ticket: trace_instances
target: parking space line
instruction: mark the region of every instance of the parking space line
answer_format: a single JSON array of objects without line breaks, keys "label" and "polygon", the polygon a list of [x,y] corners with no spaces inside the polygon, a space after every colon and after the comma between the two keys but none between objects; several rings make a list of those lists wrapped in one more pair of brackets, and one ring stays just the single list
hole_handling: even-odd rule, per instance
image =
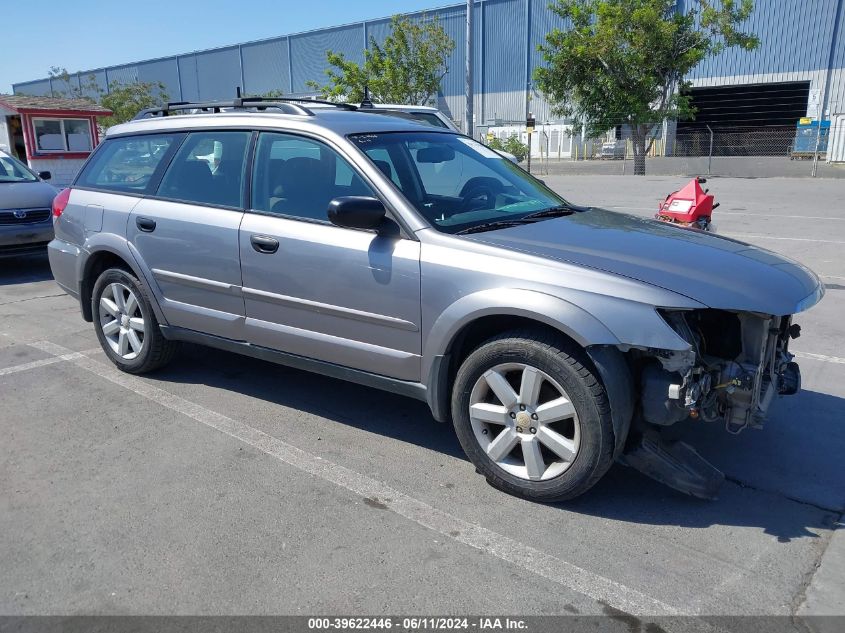
[{"label": "parking space line", "polygon": [[100,350],[100,347],[80,352],[71,352],[63,354],[18,365],[4,368],[0,368],[0,376],[4,376],[58,363],[66,361],[74,360],[83,356]]},{"label": "parking space line", "polygon": [[845,358],[824,355],[804,352],[796,351],[791,352],[797,357],[801,358],[814,360],[838,364],[845,364]]},{"label": "parking space line", "polygon": [[789,219],[804,219],[813,220],[836,221],[841,221],[845,220],[845,217],[817,216],[787,215],[782,215],[774,213],[763,212],[763,213],[740,212],[730,211],[718,211],[718,216],[747,216],[764,217],[774,219],[784,218]]},{"label": "parking space line", "polygon": [[10,367],[0,368],[0,376],[3,376],[54,364],[68,360],[65,358],[52,356],[52,357],[38,360]]},{"label": "parking space line", "polygon": [[[667,615],[680,614],[681,610],[624,585],[594,573],[491,530],[456,517],[392,488],[386,484],[302,450],[255,428],[152,385],[140,378],[123,373],[115,368],[78,353],[72,360],[74,364],[100,377],[223,433],[300,470],[335,484],[385,507],[405,518],[454,540],[484,552],[595,600],[633,615]],[[28,344],[35,348],[57,356],[66,356],[70,351],[47,340]]]},{"label": "parking space line", "polygon": [[[819,216],[787,215],[775,214],[768,212],[764,212],[756,213],[752,212],[724,211],[720,210],[715,213],[717,218],[723,216],[741,216],[764,217],[776,219],[781,218],[790,219],[822,220],[827,221],[845,221],[845,217]],[[616,210],[651,212],[656,212],[658,206],[662,201],[656,201],[654,207],[627,206],[621,205],[612,205],[604,208]]]},{"label": "parking space line", "polygon": [[794,241],[820,243],[839,244],[845,244],[845,241],[837,240],[829,240],[810,238],[804,238],[788,237],[753,234],[727,232],[723,235],[729,237],[745,239],[747,238],[758,239],[764,239],[788,241]]}]

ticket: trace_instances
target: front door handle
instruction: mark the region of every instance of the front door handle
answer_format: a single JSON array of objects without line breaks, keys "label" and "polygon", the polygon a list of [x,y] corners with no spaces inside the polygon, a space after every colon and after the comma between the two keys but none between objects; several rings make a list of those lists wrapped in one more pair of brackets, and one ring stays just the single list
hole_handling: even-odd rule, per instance
[{"label": "front door handle", "polygon": [[252,235],[250,241],[254,250],[260,253],[267,254],[273,254],[278,250],[279,244],[278,240],[267,236],[257,235]]},{"label": "front door handle", "polygon": [[150,232],[154,231],[156,227],[156,223],[154,219],[143,217],[136,217],[136,224],[138,229],[144,232]]}]

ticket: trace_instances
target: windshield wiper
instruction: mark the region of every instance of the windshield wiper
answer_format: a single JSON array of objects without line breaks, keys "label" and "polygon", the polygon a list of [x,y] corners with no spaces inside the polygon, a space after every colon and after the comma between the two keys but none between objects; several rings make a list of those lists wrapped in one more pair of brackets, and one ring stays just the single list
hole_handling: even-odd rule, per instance
[{"label": "windshield wiper", "polygon": [[578,209],[574,207],[566,205],[559,205],[561,206],[552,207],[523,216],[520,221],[528,220],[529,221],[554,217],[561,217],[574,214]]},{"label": "windshield wiper", "polygon": [[487,231],[505,227],[518,226],[524,224],[521,219],[510,219],[506,220],[501,220],[489,222],[463,229],[454,233],[457,235],[467,234]]},{"label": "windshield wiper", "polygon": [[561,217],[571,215],[577,211],[577,208],[564,205],[552,207],[517,218],[498,220],[466,228],[456,232],[457,235],[495,230],[495,229],[528,224],[545,219],[555,217]]}]

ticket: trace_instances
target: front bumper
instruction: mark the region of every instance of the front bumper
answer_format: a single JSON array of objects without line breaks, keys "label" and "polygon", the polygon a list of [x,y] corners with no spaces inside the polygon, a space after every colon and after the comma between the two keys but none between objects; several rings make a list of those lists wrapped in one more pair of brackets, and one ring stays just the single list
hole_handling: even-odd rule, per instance
[{"label": "front bumper", "polygon": [[54,235],[52,221],[48,221],[35,224],[23,224],[0,226],[0,257],[8,257],[46,252],[47,245]]}]

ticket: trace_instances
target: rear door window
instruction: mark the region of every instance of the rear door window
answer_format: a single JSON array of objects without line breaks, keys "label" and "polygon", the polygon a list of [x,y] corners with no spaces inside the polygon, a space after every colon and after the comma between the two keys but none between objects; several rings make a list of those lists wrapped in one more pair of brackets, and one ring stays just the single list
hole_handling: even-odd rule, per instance
[{"label": "rear door window", "polygon": [[86,165],[75,182],[77,186],[141,194],[146,193],[159,166],[163,167],[162,161],[170,148],[178,139],[178,135],[144,135],[144,136],[107,139]]},{"label": "rear door window", "polygon": [[239,208],[243,207],[243,184],[245,163],[251,132],[241,131],[212,131],[190,133],[182,144],[167,169],[158,188],[157,196],[185,202]]}]

